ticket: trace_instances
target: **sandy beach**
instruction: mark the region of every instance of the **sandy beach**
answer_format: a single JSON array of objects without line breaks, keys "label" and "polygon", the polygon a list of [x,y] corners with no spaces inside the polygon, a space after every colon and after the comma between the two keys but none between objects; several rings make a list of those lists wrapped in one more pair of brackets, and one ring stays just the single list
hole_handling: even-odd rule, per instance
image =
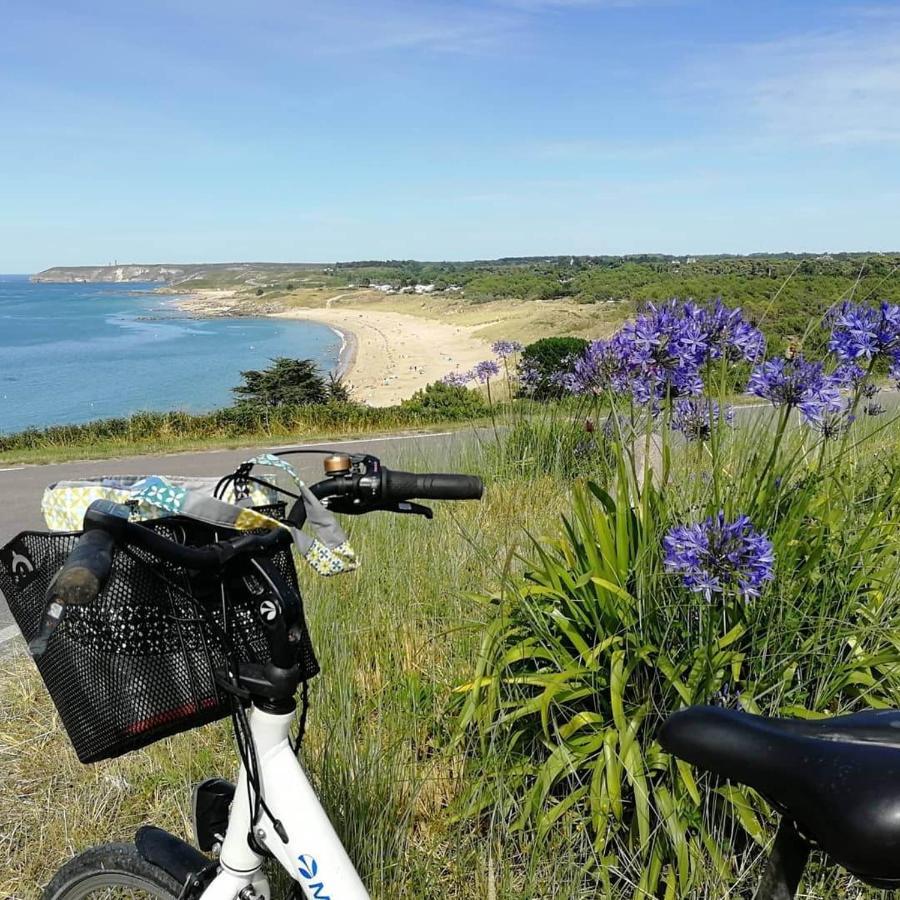
[{"label": "sandy beach", "polygon": [[199,316],[271,315],[282,318],[309,320],[327,325],[340,333],[344,341],[338,368],[354,399],[372,406],[389,406],[409,397],[417,390],[453,371],[467,371],[480,361],[491,357],[490,343],[474,334],[475,329],[398,312],[333,306],[284,310],[255,306],[249,309],[233,291],[200,290],[176,301],[178,307]]},{"label": "sandy beach", "polygon": [[331,307],[311,309],[298,309],[274,314],[279,317],[310,320],[329,325],[343,335],[347,343],[342,353],[341,371],[354,399],[375,406],[389,406],[407,398],[420,388],[439,379],[451,371],[466,371],[478,362],[491,356],[489,343],[473,335],[471,329],[400,313]]}]

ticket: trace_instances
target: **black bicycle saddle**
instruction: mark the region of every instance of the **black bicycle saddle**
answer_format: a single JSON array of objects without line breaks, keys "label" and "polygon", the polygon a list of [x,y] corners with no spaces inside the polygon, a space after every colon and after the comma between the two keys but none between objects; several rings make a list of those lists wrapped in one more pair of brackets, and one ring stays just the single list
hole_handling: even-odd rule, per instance
[{"label": "black bicycle saddle", "polygon": [[900,711],[870,711],[830,719],[798,720],[768,718],[716,707],[692,707],[672,715],[660,730],[661,745],[674,755],[701,768],[757,790],[795,822],[802,834],[855,876],[880,887],[900,886]]}]

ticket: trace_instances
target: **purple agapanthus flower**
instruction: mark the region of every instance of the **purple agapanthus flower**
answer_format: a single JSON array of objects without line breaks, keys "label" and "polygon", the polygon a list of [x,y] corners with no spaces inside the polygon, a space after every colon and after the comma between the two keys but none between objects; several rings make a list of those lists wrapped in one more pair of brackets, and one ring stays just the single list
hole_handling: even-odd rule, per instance
[{"label": "purple agapanthus flower", "polygon": [[873,381],[865,381],[860,388],[860,396],[865,399],[870,400],[874,398],[879,391],[879,387]]},{"label": "purple agapanthus flower", "polygon": [[740,310],[729,310],[719,300],[709,309],[688,301],[671,300],[662,304],[651,304],[632,322],[628,323],[610,339],[592,342],[573,368],[573,389],[579,393],[598,392],[610,389],[618,393],[629,392],[637,403],[657,406],[662,400],[700,395],[703,391],[702,368],[710,361],[724,358],[730,361],[742,359],[754,361],[764,352],[764,339],[760,332],[744,320]]},{"label": "purple agapanthus flower", "polygon": [[855,363],[851,362],[844,362],[837,366],[831,376],[840,387],[851,388],[855,388],[865,381],[866,375],[865,370]]},{"label": "purple agapanthus flower", "polygon": [[492,360],[485,360],[477,364],[472,371],[472,377],[479,382],[483,384],[487,382],[490,378],[498,376],[500,371],[496,362]]},{"label": "purple agapanthus flower", "polygon": [[499,340],[492,345],[492,351],[500,358],[505,359],[513,355],[521,352],[524,348],[520,342],[516,341]]},{"label": "purple agapanthus flower", "polygon": [[627,389],[627,377],[623,356],[614,338],[613,340],[597,340],[588,345],[584,352],[573,360],[570,367],[569,389],[576,394],[600,393],[611,387],[618,390]]},{"label": "purple agapanthus flower", "polygon": [[883,302],[876,308],[845,301],[831,313],[832,331],[829,347],[841,361],[872,360],[878,357],[884,357],[895,363],[900,363],[900,305]]},{"label": "purple agapanthus flower", "polygon": [[441,380],[443,384],[456,387],[464,387],[472,380],[473,376],[471,372],[459,372],[457,371],[446,374]]},{"label": "purple agapanthus flower", "polygon": [[532,394],[540,387],[541,379],[541,374],[539,370],[532,365],[520,366],[518,373],[520,388],[527,394]]},{"label": "purple agapanthus flower", "polygon": [[758,364],[751,373],[748,385],[748,392],[767,400],[777,407],[798,408],[808,423],[815,425],[820,423],[828,413],[840,411],[841,405],[840,384],[833,376],[826,375],[820,362],[806,362],[800,354],[789,359],[777,358]]},{"label": "purple agapanthus flower", "polygon": [[709,358],[714,359],[724,358],[730,361],[744,360],[748,362],[756,362],[764,355],[766,346],[764,336],[760,330],[745,320],[741,309],[731,309],[725,306],[721,298],[717,298],[713,306],[708,309],[699,309],[702,326],[705,332]]},{"label": "purple agapanthus flower", "polygon": [[852,399],[847,399],[838,410],[830,410],[824,413],[816,421],[808,421],[808,424],[818,432],[827,440],[834,439],[843,435],[847,432],[856,419],[853,409],[854,405]]},{"label": "purple agapanthus flower", "polygon": [[719,403],[702,398],[685,398],[674,401],[671,424],[672,429],[682,433],[688,441],[705,441],[709,439],[714,428],[722,421],[730,426],[733,421],[733,409],[727,405],[722,413]]},{"label": "purple agapanthus flower", "polygon": [[710,602],[713,595],[735,590],[746,600],[759,596],[764,583],[774,577],[774,557],[772,543],[766,536],[755,529],[747,516],[741,516],[732,522],[727,522],[722,511],[700,523],[677,526],[671,529],[663,539],[664,561],[667,570],[681,575],[684,585],[693,592],[702,593]]}]

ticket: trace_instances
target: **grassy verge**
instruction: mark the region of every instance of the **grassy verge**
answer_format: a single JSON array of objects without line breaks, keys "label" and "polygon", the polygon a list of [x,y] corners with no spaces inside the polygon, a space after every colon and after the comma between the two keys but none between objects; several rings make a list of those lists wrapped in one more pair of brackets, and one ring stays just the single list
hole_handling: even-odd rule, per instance
[{"label": "grassy verge", "polygon": [[[484,898],[493,889],[497,896],[536,896],[533,879],[522,867],[535,848],[506,843],[454,820],[450,807],[462,788],[462,760],[447,748],[456,706],[452,690],[468,669],[487,610],[467,594],[497,582],[525,531],[543,531],[566,502],[554,477],[495,482],[483,504],[439,504],[434,521],[379,514],[349,521],[352,540],[365,563],[356,575],[335,579],[304,578],[308,615],[324,673],[314,682],[311,722],[304,756],[327,806],[340,818],[342,835],[378,898]],[[71,853],[98,842],[128,838],[141,822],[152,821],[188,837],[190,783],[211,774],[234,775],[234,754],[229,725],[219,724],[168,740],[123,758],[89,767],[78,764],[44,688],[29,661],[20,656],[4,660],[0,673],[0,764],[11,789],[0,796],[0,897],[33,898],[60,863]],[[489,471],[497,457],[491,444],[474,444],[465,458],[439,463],[470,471]],[[395,464],[421,468],[437,465],[438,460],[408,456]],[[540,868],[558,868],[555,859],[540,855]],[[515,854],[520,864],[511,868],[509,854]]]},{"label": "grassy verge", "polygon": [[111,419],[82,424],[35,429],[0,437],[0,464],[61,462],[67,460],[255,446],[333,439],[410,431],[436,430],[455,423],[477,424],[477,420],[452,412],[423,412],[398,407],[374,408],[345,403],[319,407],[280,408],[267,414],[245,415],[234,409],[225,409],[198,415],[180,412],[164,413],[139,413],[127,418]]},{"label": "grassy verge", "polygon": [[[438,504],[434,521],[378,514],[347,522],[364,566],[352,576],[321,580],[301,571],[308,617],[323,671],[313,684],[311,721],[304,749],[305,763],[376,900],[480,900],[484,898],[585,900],[608,896],[583,864],[592,856],[591,837],[578,816],[563,815],[544,832],[514,827],[510,796],[498,796],[476,820],[457,818],[476,766],[502,770],[509,761],[457,745],[451,740],[461,701],[453,689],[470,678],[485,625],[496,617],[496,608],[477,598],[496,592],[533,535],[556,532],[559,515],[571,508],[571,475],[592,475],[603,461],[566,442],[569,422],[531,417],[506,424],[499,443],[490,437],[460,449],[457,459],[437,459],[405,449],[392,464],[410,469],[447,468],[486,474],[489,486],[483,503]],[[77,761],[31,662],[19,655],[0,663],[0,764],[9,789],[0,796],[0,896],[33,899],[58,865],[74,852],[99,842],[128,838],[141,823],[151,821],[189,839],[190,784],[213,774],[234,777],[235,757],[229,725],[222,723],[179,736],[119,759],[84,768]],[[761,857],[749,855],[725,882],[711,875],[695,897],[743,896],[760,873]],[[830,874],[814,874],[807,897],[877,896]],[[882,433],[870,452],[889,457],[899,444],[897,430]],[[740,437],[735,454],[747,453],[759,432]],[[702,487],[684,477],[688,490]],[[689,468],[694,456],[678,459]]]}]

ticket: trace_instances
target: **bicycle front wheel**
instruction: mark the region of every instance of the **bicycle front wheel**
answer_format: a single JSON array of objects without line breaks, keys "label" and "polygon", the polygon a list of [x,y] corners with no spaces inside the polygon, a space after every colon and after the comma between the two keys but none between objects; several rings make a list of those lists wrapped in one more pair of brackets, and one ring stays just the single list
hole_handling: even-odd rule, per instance
[{"label": "bicycle front wheel", "polygon": [[181,887],[167,873],[145,860],[132,844],[118,843],[91,848],[74,857],[59,870],[45,889],[44,900],[177,900]]}]

